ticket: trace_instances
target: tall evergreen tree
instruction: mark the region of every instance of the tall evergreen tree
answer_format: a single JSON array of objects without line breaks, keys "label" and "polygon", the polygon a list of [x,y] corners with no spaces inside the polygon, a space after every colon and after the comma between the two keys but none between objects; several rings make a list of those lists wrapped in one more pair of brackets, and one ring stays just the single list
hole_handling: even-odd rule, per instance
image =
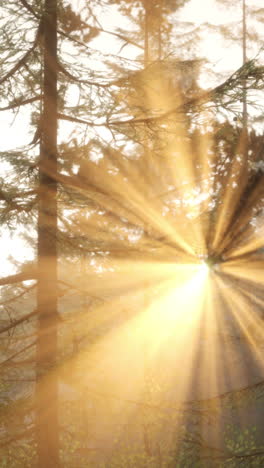
[{"label": "tall evergreen tree", "polygon": [[[59,442],[58,401],[58,377],[56,371],[56,366],[58,358],[58,272],[57,223],[58,225],[57,207],[58,167],[57,160],[58,106],[57,83],[58,66],[57,53],[57,0],[45,0],[42,16],[43,44],[43,109],[40,119],[40,152],[39,161],[38,216],[37,239],[38,246],[37,257],[38,268],[37,273],[37,301],[38,321],[36,351],[37,355],[36,367],[36,421],[38,465],[41,468],[51,465],[55,467],[60,466]],[[49,372],[48,379],[45,375]]]}]

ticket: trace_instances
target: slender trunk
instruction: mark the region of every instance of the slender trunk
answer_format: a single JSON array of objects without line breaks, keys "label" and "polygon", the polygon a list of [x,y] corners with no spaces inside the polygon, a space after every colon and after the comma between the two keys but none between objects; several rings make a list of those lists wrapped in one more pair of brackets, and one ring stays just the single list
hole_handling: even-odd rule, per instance
[{"label": "slender trunk", "polygon": [[[247,61],[247,37],[246,39],[247,34],[246,19],[246,0],[243,0],[243,16],[242,20],[243,26],[242,39],[243,59],[243,65],[245,65]],[[247,129],[247,102],[246,83],[245,83],[243,91],[243,127]]]},{"label": "slender trunk", "polygon": [[145,18],[144,31],[144,68],[147,68],[149,61],[149,11],[148,2],[146,1],[144,1]]},{"label": "slender trunk", "polygon": [[[150,17],[149,19],[150,14],[149,9],[148,0],[144,0],[143,4],[144,10],[145,19],[144,24],[144,69],[146,74],[145,77],[146,82],[144,86],[148,86],[149,75],[148,74],[149,72],[148,67],[150,63],[149,50],[150,23]],[[149,142],[148,129],[146,124],[144,124],[143,136],[144,142],[144,157],[143,161],[144,171],[145,175],[144,176],[146,184],[146,192],[148,192],[151,186],[150,167],[150,157]],[[150,102],[146,101],[146,105],[148,106]],[[147,112],[145,112],[145,116],[147,116]]]},{"label": "slender trunk", "polygon": [[158,29],[158,60],[161,61],[162,53],[162,39],[161,28],[161,24],[159,24]]},{"label": "slender trunk", "polygon": [[58,383],[56,373],[57,345],[57,323],[58,319],[57,302],[57,183],[57,61],[57,0],[44,0],[43,26],[43,110],[41,118],[41,134],[39,172],[38,231],[38,263],[39,275],[37,293],[38,324],[36,370],[37,377],[36,388],[36,433],[38,464],[38,468],[59,467],[58,398]]},{"label": "slender trunk", "polygon": [[[244,157],[244,161],[245,173],[248,168],[248,118],[247,103],[247,99],[246,80],[243,86],[243,100],[242,123],[242,129],[243,141],[242,139]],[[242,47],[243,61],[243,65],[245,65],[247,61],[247,38],[246,15],[246,0],[241,0],[243,1],[242,10]]]}]

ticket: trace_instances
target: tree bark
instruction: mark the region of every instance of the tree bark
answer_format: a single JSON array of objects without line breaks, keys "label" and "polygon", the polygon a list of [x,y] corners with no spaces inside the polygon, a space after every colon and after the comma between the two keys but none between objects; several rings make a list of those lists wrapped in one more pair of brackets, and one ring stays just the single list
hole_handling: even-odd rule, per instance
[{"label": "tree bark", "polygon": [[38,468],[59,467],[59,437],[58,414],[58,380],[56,372],[57,352],[58,305],[57,250],[57,0],[45,0],[43,16],[43,110],[41,118],[41,128],[39,174],[38,223],[38,273],[37,296],[38,326],[36,360],[36,431]]}]

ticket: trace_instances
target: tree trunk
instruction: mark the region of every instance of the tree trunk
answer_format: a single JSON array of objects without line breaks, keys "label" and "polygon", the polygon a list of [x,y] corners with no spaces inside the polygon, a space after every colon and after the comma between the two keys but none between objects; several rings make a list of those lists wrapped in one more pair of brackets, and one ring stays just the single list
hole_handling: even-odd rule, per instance
[{"label": "tree trunk", "polygon": [[149,18],[150,14],[149,13],[149,9],[148,2],[144,1],[143,3],[145,20],[144,23],[144,68],[148,68],[147,67],[149,64]]},{"label": "tree trunk", "polygon": [[[148,2],[145,0],[143,1],[144,15],[144,69],[146,74],[145,77],[146,82],[144,86],[149,86],[148,80],[148,76],[149,72],[148,67],[150,64],[149,48],[150,28],[150,12]],[[151,187],[150,162],[151,164],[150,157],[150,151],[149,144],[150,144],[147,125],[144,123],[143,138],[144,146],[143,163],[144,171],[145,177],[144,175],[146,186],[146,192],[148,193],[150,187]],[[146,105],[150,104],[147,101],[145,104]],[[147,113],[145,113],[145,117],[147,117]]]},{"label": "tree trunk", "polygon": [[[245,172],[247,175],[248,167],[248,122],[247,99],[247,90],[246,88],[247,84],[245,79],[243,87],[243,100],[242,123],[242,143],[243,147],[244,161]],[[242,5],[242,41],[243,61],[243,65],[245,65],[247,61],[247,36],[246,13],[246,0],[243,0]]]},{"label": "tree trunk", "polygon": [[37,299],[38,321],[36,368],[36,431],[38,468],[59,467],[58,397],[58,380],[56,372],[58,311],[57,306],[57,0],[45,0],[43,16],[43,109],[40,126],[41,133],[39,171],[38,229],[38,276]]},{"label": "tree trunk", "polygon": [[[247,36],[246,15],[246,0],[243,0],[242,11],[243,9],[242,16],[242,23],[243,27],[242,38],[242,45],[243,61],[243,65],[245,65],[247,61]],[[247,98],[246,87],[246,83],[244,84],[243,95],[243,125],[244,129],[247,129]]]}]

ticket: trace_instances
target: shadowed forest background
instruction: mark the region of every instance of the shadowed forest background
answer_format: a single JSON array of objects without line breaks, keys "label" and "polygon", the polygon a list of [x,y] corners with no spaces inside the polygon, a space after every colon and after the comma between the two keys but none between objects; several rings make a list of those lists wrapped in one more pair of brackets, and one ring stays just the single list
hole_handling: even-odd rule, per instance
[{"label": "shadowed forest background", "polygon": [[[264,333],[263,325],[264,207],[263,111],[264,103],[263,28],[264,9],[260,0],[213,1],[181,0],[1,0],[0,78],[1,158],[0,214],[2,247],[0,317],[0,467],[72,468],[263,467]],[[206,15],[210,5],[215,15]]]}]

